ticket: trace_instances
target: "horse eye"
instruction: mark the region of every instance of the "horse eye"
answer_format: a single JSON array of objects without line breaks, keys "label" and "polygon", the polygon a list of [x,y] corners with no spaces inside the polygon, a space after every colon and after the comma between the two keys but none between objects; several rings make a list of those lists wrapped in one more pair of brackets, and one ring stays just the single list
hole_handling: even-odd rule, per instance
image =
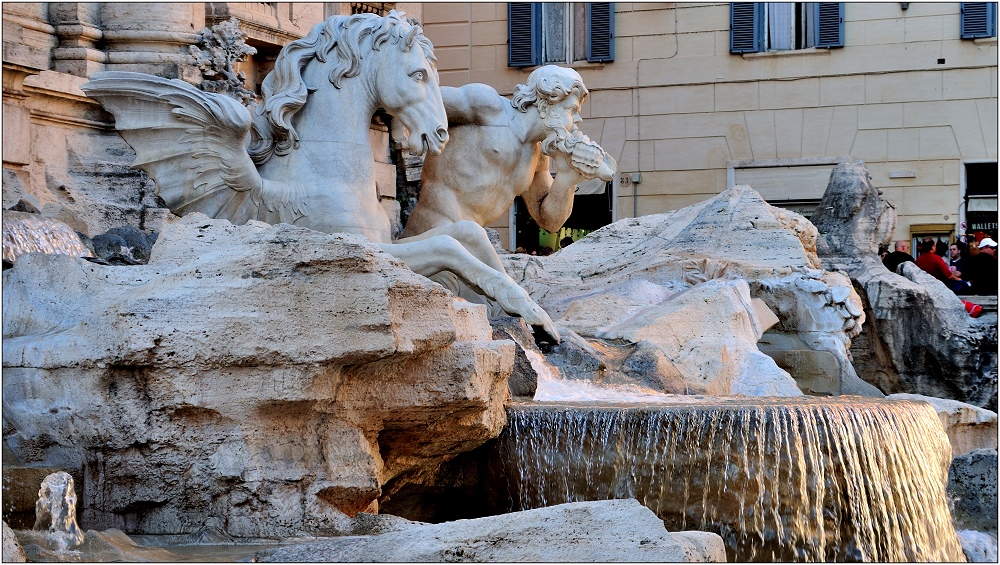
[{"label": "horse eye", "polygon": [[414,71],[410,76],[416,80],[422,82],[426,80],[427,76],[426,72],[422,70]]}]

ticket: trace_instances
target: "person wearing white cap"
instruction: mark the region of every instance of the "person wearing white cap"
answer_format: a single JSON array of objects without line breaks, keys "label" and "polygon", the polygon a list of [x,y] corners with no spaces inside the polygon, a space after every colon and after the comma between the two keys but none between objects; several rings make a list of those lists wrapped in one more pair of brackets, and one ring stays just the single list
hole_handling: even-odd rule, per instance
[{"label": "person wearing white cap", "polygon": [[972,283],[972,292],[977,295],[996,295],[998,286],[998,263],[996,255],[997,251],[997,242],[991,238],[987,237],[979,242],[979,253],[969,258],[971,270],[969,277]]},{"label": "person wearing white cap", "polygon": [[995,258],[998,244],[991,238],[987,237],[979,242],[979,246],[980,250],[987,252]]}]

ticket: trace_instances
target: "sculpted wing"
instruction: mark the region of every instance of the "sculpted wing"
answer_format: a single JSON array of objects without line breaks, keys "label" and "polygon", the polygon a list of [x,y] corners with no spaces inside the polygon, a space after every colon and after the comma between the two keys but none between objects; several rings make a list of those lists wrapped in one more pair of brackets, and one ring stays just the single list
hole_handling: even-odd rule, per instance
[{"label": "sculpted wing", "polygon": [[252,118],[249,110],[228,96],[204,92],[183,81],[130,72],[105,72],[95,74],[82,88],[87,95],[98,100],[115,117],[117,130],[136,152],[137,158],[133,166],[144,171],[156,182],[158,194],[172,211],[180,215],[196,211],[239,224],[262,215],[273,216],[276,209],[287,212],[279,215],[293,219],[296,203],[280,195],[270,203],[265,184],[245,148]]}]

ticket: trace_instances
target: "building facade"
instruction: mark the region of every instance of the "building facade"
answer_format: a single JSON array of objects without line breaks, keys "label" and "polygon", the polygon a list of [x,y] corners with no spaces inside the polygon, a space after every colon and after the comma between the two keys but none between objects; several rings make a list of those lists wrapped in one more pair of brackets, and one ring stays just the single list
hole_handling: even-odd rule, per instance
[{"label": "building facade", "polygon": [[[591,93],[580,127],[618,160],[619,172],[612,187],[612,219],[670,211],[705,199],[735,184],[750,184],[770,202],[809,214],[823,194],[831,167],[843,161],[865,161],[873,182],[898,209],[897,238],[953,235],[975,230],[997,236],[997,65],[996,4],[983,3],[616,3],[608,4],[606,20],[592,21],[594,3],[426,3],[423,8],[424,30],[435,46],[443,86],[485,82],[507,96],[538,64],[557,63],[577,69]],[[518,245],[515,214],[493,226],[511,246]],[[599,44],[606,24],[611,45]]]}]

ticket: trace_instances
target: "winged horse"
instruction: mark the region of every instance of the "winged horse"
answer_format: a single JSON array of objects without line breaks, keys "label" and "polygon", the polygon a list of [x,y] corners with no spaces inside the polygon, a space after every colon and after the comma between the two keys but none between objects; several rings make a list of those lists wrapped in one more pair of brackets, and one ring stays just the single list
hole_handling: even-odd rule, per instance
[{"label": "winged horse", "polygon": [[418,236],[392,241],[389,218],[378,201],[369,135],[371,116],[382,107],[403,126],[405,147],[418,154],[439,154],[448,141],[447,124],[432,45],[418,26],[405,21],[403,13],[393,11],[383,18],[370,14],[334,16],[315,26],[308,35],[285,46],[262,85],[263,99],[250,111],[229,96],[204,92],[182,81],[133,72],[98,72],[81,88],[115,116],[117,130],[137,153],[136,166],[156,181],[157,193],[177,215],[198,212],[240,224],[252,219],[273,223],[287,223],[329,233],[344,232],[362,235],[421,275],[428,276],[447,271],[457,275],[508,312],[542,328],[558,342],[559,334],[550,318],[505,271],[482,226],[466,221],[430,230]]}]

